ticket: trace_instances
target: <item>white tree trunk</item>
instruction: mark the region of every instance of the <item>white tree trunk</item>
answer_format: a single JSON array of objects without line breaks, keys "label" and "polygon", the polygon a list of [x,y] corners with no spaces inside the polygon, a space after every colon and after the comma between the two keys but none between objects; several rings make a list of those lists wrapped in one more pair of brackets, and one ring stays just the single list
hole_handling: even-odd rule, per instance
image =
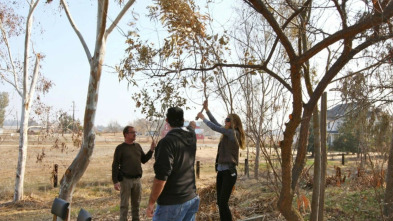
[{"label": "white tree trunk", "polygon": [[[33,20],[32,16],[35,9],[38,4],[39,0],[35,2],[32,0],[30,6],[29,13],[27,17],[25,40],[24,62],[23,75],[22,112],[21,116],[20,133],[19,146],[18,161],[16,173],[15,186],[15,190],[13,200],[15,202],[23,199],[24,189],[24,182],[26,162],[27,157],[28,137],[28,124],[31,106],[39,73],[39,68],[40,56],[38,53],[36,56],[36,61],[34,70],[30,85],[29,84],[29,74],[28,76],[29,69],[30,39]],[[17,85],[18,81],[14,83]]]},{"label": "white tree trunk", "polygon": [[13,197],[14,202],[18,201],[23,199],[24,189],[24,185],[25,170],[27,154],[27,149],[28,137],[27,133],[28,129],[28,124],[29,110],[26,110],[25,106],[23,101],[21,118],[20,131],[19,146],[18,161],[16,173],[15,185],[14,198]]},{"label": "white tree trunk", "polygon": [[98,4],[97,17],[97,33],[96,38],[95,51],[92,57],[88,49],[87,45],[74,22],[71,15],[65,0],[61,0],[62,3],[69,21],[75,32],[79,38],[83,46],[90,64],[90,74],[86,104],[83,125],[83,139],[80,151],[66,171],[60,182],[60,186],[59,197],[71,203],[72,201],[72,195],[76,185],[86,170],[89,164],[91,156],[93,152],[95,144],[95,134],[94,130],[95,118],[98,100],[100,81],[104,59],[106,51],[106,41],[107,37],[116,26],[125,13],[136,0],[129,0],[123,7],[121,11],[109,28],[105,31],[108,11],[109,0],[103,0]]},{"label": "white tree trunk", "polygon": [[72,196],[75,186],[82,176],[87,168],[89,164],[91,156],[93,152],[95,144],[95,138],[94,125],[97,105],[101,73],[102,71],[101,66],[103,62],[105,51],[105,44],[101,44],[101,52],[102,56],[99,56],[93,60],[90,73],[90,77],[85,112],[84,121],[83,136],[83,140],[81,148],[79,152],[75,158],[72,163],[66,171],[61,181],[61,186],[59,194],[59,197],[69,202],[73,201],[72,200]]},{"label": "white tree trunk", "polygon": [[[39,73],[39,69],[40,55],[37,55],[36,59],[35,68],[32,80],[30,86],[30,90],[28,93],[24,86],[23,94],[24,94],[22,101],[22,108],[20,128],[19,148],[17,170],[16,169],[15,189],[13,201],[18,201],[23,199],[24,187],[24,179],[26,163],[27,156],[28,142],[28,133],[29,125],[28,123],[30,114],[32,99],[35,93],[35,88]],[[24,78],[24,82],[28,82],[28,77]]]}]

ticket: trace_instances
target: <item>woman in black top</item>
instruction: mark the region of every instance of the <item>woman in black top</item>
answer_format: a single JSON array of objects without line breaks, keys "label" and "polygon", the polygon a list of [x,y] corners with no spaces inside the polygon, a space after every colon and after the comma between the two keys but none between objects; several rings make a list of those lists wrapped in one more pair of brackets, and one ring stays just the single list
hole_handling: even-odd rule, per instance
[{"label": "woman in black top", "polygon": [[213,130],[222,134],[218,147],[218,150],[216,160],[216,166],[217,176],[216,180],[217,202],[219,208],[220,218],[221,221],[228,221],[232,220],[232,217],[228,202],[234,185],[235,185],[237,178],[237,172],[236,167],[238,164],[239,148],[245,149],[245,135],[240,117],[236,114],[229,114],[225,120],[225,126],[223,127],[219,124],[208,109],[208,102],[204,101],[204,108],[210,120],[207,120],[201,112],[196,115],[208,126]]}]

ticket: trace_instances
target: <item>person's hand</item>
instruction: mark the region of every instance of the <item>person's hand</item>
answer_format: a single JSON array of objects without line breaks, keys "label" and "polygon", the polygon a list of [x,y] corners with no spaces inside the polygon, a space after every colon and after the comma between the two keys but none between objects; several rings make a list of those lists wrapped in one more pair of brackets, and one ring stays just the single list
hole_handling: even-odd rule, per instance
[{"label": "person's hand", "polygon": [[205,119],[204,114],[203,116],[202,112],[199,112],[197,115],[197,117],[203,120]]},{"label": "person's hand", "polygon": [[151,146],[150,150],[153,151],[154,151],[154,150],[156,146],[156,144],[154,140],[152,140]]},{"label": "person's hand", "polygon": [[146,212],[146,216],[149,217],[153,217],[154,209],[154,204],[149,204],[147,207]]},{"label": "person's hand", "polygon": [[195,121],[191,121],[189,124],[194,130],[196,128],[196,124]]},{"label": "person's hand", "polygon": [[120,191],[120,182],[118,182],[114,184],[114,189],[118,191]]},{"label": "person's hand", "polygon": [[203,104],[204,109],[207,111],[209,111],[208,106],[208,100],[205,100]]}]

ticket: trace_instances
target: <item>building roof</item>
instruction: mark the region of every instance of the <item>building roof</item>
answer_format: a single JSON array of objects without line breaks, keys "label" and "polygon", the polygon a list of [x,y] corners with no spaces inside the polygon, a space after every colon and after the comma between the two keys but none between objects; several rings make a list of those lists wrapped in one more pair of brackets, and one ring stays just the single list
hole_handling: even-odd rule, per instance
[{"label": "building roof", "polygon": [[352,112],[355,111],[359,111],[363,108],[368,108],[367,117],[371,117],[372,114],[377,114],[377,115],[381,114],[382,110],[381,108],[376,108],[358,105],[357,103],[345,103],[343,104],[339,104],[328,110],[327,111],[327,120],[329,121],[333,121],[342,118],[344,118]]},{"label": "building roof", "polygon": [[351,111],[355,109],[356,108],[356,104],[352,103],[345,103],[343,104],[339,104],[328,110],[327,111],[327,119],[330,120],[335,120],[343,117]]}]

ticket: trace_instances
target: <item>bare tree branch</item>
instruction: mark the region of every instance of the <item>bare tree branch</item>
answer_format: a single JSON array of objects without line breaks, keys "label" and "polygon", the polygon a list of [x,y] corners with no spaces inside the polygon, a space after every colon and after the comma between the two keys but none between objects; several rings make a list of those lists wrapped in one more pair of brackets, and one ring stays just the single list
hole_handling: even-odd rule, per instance
[{"label": "bare tree branch", "polygon": [[[75,23],[72,17],[67,4],[65,0],[61,0],[61,2],[63,6],[68,19],[71,25],[78,37],[84,49],[89,63],[91,64],[92,58],[91,54],[87,45],[83,37]],[[102,2],[100,1],[99,1],[97,2]]]}]

